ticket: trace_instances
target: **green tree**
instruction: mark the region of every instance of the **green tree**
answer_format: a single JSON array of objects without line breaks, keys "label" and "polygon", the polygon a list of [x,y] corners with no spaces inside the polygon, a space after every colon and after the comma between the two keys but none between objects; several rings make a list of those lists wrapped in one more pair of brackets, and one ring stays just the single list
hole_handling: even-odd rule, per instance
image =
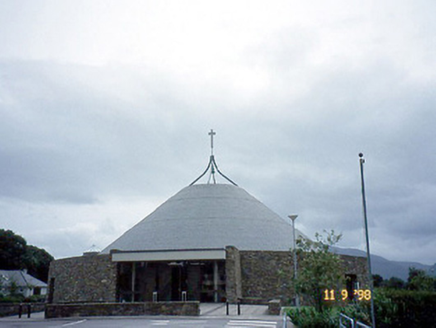
[{"label": "green tree", "polygon": [[13,270],[18,270],[27,269],[31,275],[43,281],[47,282],[50,262],[55,259],[47,252],[35,246],[30,245],[28,246],[26,241],[21,235],[16,235],[13,231],[9,230],[0,229],[0,269]]},{"label": "green tree", "polygon": [[373,286],[376,287],[380,287],[382,286],[384,281],[382,276],[378,274],[374,274],[373,277]]},{"label": "green tree", "polygon": [[27,247],[25,258],[26,268],[28,269],[28,273],[33,276],[47,283],[50,262],[54,260],[53,256],[52,256],[47,252],[43,249],[41,249],[35,246],[31,245]]},{"label": "green tree", "polygon": [[299,263],[298,277],[295,282],[297,293],[304,295],[306,300],[310,302],[318,311],[324,311],[323,291],[327,289],[337,289],[344,284],[344,280],[345,274],[340,256],[330,251],[330,247],[336,244],[340,239],[342,235],[336,235],[333,230],[330,232],[325,232],[325,237],[316,232],[316,241],[312,241],[307,239],[301,239],[297,240],[298,250],[300,260]]},{"label": "green tree", "polygon": [[404,289],[406,285],[406,283],[401,279],[397,277],[392,277],[387,280],[383,281],[383,282],[382,286],[387,288],[396,289]]},{"label": "green tree", "polygon": [[26,265],[24,259],[26,252],[27,244],[24,238],[20,236],[15,234],[13,231],[9,230],[0,229],[0,268],[8,270],[22,269],[26,268]]},{"label": "green tree", "polygon": [[417,269],[413,267],[412,267],[410,268],[409,269],[409,275],[407,285],[408,289],[412,290],[425,291],[435,291],[435,278],[432,277],[428,275],[427,274],[424,270]]}]

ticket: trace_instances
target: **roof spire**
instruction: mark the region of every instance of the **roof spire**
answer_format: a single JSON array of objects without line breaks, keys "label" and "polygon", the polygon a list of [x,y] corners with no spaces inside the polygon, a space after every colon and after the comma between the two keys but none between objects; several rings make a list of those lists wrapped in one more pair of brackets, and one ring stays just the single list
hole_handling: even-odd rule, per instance
[{"label": "roof spire", "polygon": [[211,156],[213,156],[213,139],[215,134],[216,136],[216,132],[212,131],[214,130],[212,128],[208,134],[209,136],[210,134],[211,140]]},{"label": "roof spire", "polygon": [[190,184],[190,186],[194,184],[207,173],[210,168],[210,173],[208,181],[208,185],[210,182],[212,178],[213,183],[216,184],[215,172],[216,173],[217,172],[228,181],[232,184],[236,186],[237,186],[237,184],[227,177],[221,172],[219,170],[215,161],[213,151],[213,139],[216,134],[213,130],[212,128],[208,134],[210,136],[211,140],[211,153],[209,162],[207,167],[205,171],[195,180]]}]

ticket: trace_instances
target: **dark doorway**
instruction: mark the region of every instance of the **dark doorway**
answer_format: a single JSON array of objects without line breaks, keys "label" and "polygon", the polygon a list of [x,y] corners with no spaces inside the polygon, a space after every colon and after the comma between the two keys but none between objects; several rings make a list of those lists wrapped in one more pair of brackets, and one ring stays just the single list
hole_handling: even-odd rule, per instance
[{"label": "dark doorway", "polygon": [[353,300],[355,295],[354,294],[354,290],[357,289],[357,276],[354,274],[347,274],[345,275],[346,279],[346,287],[348,294],[348,298],[351,300]]},{"label": "dark doorway", "polygon": [[118,263],[118,279],[117,284],[118,290],[117,299],[121,302],[135,302],[152,301],[156,296],[159,301],[191,301],[195,300],[204,302],[225,301],[225,261],[218,261],[215,269],[213,261],[201,261],[191,262],[187,261],[159,262],[158,261],[145,263],[133,262]]},{"label": "dark doorway", "polygon": [[180,301],[181,299],[181,267],[179,266],[173,266],[171,272],[171,300],[174,301]]}]

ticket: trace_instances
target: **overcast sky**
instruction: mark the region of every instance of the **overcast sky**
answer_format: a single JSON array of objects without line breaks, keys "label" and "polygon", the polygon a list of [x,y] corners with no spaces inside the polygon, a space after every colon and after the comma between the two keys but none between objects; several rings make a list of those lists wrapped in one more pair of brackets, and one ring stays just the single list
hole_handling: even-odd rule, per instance
[{"label": "overcast sky", "polygon": [[361,197],[358,153],[363,152],[366,158],[365,171],[369,226],[372,252],[392,260],[406,260],[432,264],[436,262],[436,38],[435,1],[199,1],[32,1],[0,1],[0,228],[10,229],[26,238],[28,243],[44,248],[57,258],[80,255],[94,244],[102,249],[201,174],[206,167],[210,153],[208,131],[215,129],[215,154],[219,169],[246,190],[280,215],[298,214],[297,228],[310,237],[319,232],[332,229],[345,235],[338,246],[365,249]]}]

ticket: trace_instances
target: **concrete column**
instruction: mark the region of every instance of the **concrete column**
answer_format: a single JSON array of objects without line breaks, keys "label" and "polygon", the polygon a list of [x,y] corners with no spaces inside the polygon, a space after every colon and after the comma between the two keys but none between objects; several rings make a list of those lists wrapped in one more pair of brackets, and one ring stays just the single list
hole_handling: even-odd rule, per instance
[{"label": "concrete column", "polygon": [[131,286],[132,294],[132,302],[136,301],[135,300],[135,290],[136,270],[136,263],[134,262],[132,262],[132,282]]},{"label": "concrete column", "polygon": [[216,261],[214,261],[214,274],[213,278],[214,286],[214,302],[217,303],[218,301],[218,283],[219,279],[218,266],[218,262]]}]

